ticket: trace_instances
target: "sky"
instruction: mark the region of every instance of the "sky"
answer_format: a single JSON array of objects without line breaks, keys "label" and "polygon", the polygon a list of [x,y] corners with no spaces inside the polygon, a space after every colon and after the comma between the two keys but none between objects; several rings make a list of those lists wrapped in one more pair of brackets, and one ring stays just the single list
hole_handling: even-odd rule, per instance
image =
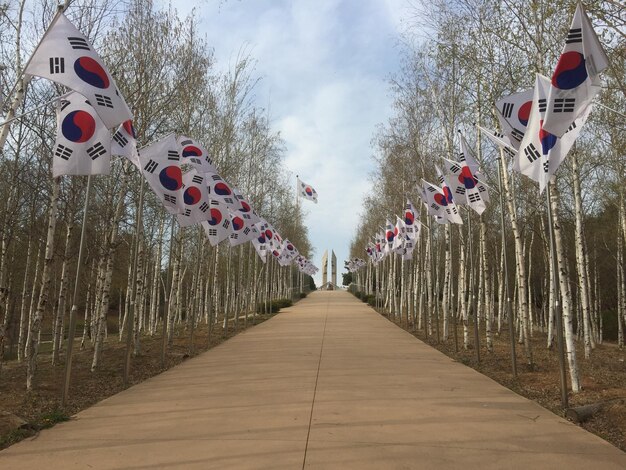
[{"label": "sky", "polygon": [[390,115],[392,100],[386,80],[399,68],[400,56],[398,41],[408,6],[404,0],[174,0],[173,5],[182,16],[189,14],[193,7],[201,30],[214,50],[218,68],[226,68],[233,64],[238,53],[245,47],[257,62],[255,71],[261,79],[256,89],[255,99],[258,106],[269,109],[273,130],[280,133],[286,144],[285,169],[292,175],[295,189],[296,174],[318,192],[318,204],[302,200],[310,239],[316,252],[311,260],[320,268],[320,273],[315,277],[317,285],[321,285],[321,258],[325,250],[334,250],[337,257],[339,284],[362,207],[362,201],[371,186],[369,175],[373,168],[371,141],[377,124],[385,122]]}]

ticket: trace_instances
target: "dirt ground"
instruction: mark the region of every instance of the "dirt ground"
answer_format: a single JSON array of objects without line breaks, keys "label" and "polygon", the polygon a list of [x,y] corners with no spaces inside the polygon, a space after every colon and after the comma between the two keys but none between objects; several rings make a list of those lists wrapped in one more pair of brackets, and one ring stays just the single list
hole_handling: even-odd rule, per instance
[{"label": "dirt ground", "polygon": [[[13,360],[3,364],[0,374],[0,413],[9,413],[26,422],[16,429],[15,425],[3,426],[0,419],[0,450],[16,442],[58,422],[67,420],[72,415],[124,389],[123,370],[125,355],[125,343],[118,341],[117,334],[110,334],[106,341],[100,368],[92,373],[90,369],[94,350],[88,340],[85,350],[80,350],[79,341],[75,342],[72,372],[72,382],[66,409],[60,409],[60,396],[64,373],[64,349],[61,355],[61,364],[51,366],[51,354],[43,352],[39,354],[38,368],[34,390],[26,392],[26,364]],[[213,328],[209,345],[207,326],[203,324],[194,332],[194,351],[190,353],[190,332],[183,329],[176,330],[173,346],[167,350],[165,367],[161,367],[161,331],[153,337],[141,337],[141,354],[131,358],[130,386],[160,373],[169,368],[218,344],[244,330],[246,325],[241,320],[239,329],[229,328],[228,332],[224,332],[220,325]],[[248,327],[261,323],[274,315],[257,315],[254,323],[249,316]]]},{"label": "dirt ground", "polygon": [[[509,337],[507,328],[504,324],[500,335],[494,334],[493,343],[493,351],[487,351],[484,332],[481,333],[481,363],[477,363],[475,350],[472,346],[474,341],[473,328],[469,330],[470,346],[467,350],[463,348],[463,325],[457,325],[458,351],[455,351],[454,327],[450,327],[450,337],[447,342],[437,341],[436,330],[433,325],[433,335],[426,338],[422,331],[415,332],[403,325],[399,325],[417,337],[454,359],[477,370],[521,395],[535,401],[560,416],[565,416],[565,411],[561,406],[561,395],[558,358],[555,344],[552,350],[547,349],[547,334],[534,331],[531,346],[534,366],[530,368],[525,352],[524,345],[516,343],[518,378],[513,380]],[[602,408],[580,426],[601,437],[626,452],[626,350],[620,350],[615,343],[606,342],[596,347],[589,359],[585,359],[582,341],[577,341],[577,356],[583,390],[577,393],[569,392],[569,406],[574,407],[603,402]],[[440,325],[440,335],[444,331]]]}]

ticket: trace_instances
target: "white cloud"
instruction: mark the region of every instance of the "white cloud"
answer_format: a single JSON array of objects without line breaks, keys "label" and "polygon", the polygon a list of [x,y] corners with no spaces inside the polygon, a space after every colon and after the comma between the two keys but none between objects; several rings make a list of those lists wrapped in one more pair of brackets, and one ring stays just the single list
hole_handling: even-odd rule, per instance
[{"label": "white cloud", "polygon": [[[319,194],[319,205],[304,201],[311,240],[316,249],[315,260],[319,265],[324,249],[335,249],[340,273],[349,252],[349,243],[353,235],[362,199],[369,189],[368,173],[372,167],[370,143],[376,124],[389,117],[391,104],[385,79],[398,67],[398,52],[395,47],[402,17],[406,14],[405,0],[247,0],[222,2],[211,0],[196,3],[202,31],[206,34],[210,46],[214,47],[219,66],[225,68],[243,46],[248,47],[257,62],[257,72],[263,77],[257,90],[258,105],[265,106],[269,100],[274,130],[280,131],[287,144],[286,166],[288,170],[314,186]],[[175,0],[174,5],[184,15],[195,5],[191,0]]]}]

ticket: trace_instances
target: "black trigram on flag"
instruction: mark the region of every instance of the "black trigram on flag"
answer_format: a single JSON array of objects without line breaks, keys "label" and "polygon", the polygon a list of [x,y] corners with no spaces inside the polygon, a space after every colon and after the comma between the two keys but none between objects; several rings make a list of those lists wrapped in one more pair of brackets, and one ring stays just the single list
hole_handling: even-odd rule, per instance
[{"label": "black trigram on flag", "polygon": [[98,94],[94,94],[94,95],[96,99],[96,104],[103,107],[107,107],[113,109],[114,107],[111,98],[105,95]]},{"label": "black trigram on flag", "polygon": [[427,186],[427,188],[426,189],[431,192],[431,193],[436,191],[435,188],[434,188],[431,186]]},{"label": "black trigram on flag", "polygon": [[465,188],[460,186],[456,188],[455,193],[459,195],[464,195],[465,193]]},{"label": "black trigram on flag", "polygon": [[549,171],[549,160],[547,160],[543,162],[543,170],[546,175]]},{"label": "black trigram on flag", "polygon": [[571,131],[575,129],[577,126],[575,121],[573,121],[571,125],[568,128],[566,132],[566,133]]},{"label": "black trigram on flag", "polygon": [[519,142],[523,141],[524,134],[525,133],[515,128],[514,127],[511,131],[511,136],[516,140]]},{"label": "black trigram on flag", "polygon": [[83,38],[79,37],[69,37],[67,38],[72,48],[72,49],[85,50],[89,51],[90,49],[88,42]]},{"label": "black trigram on flag", "polygon": [[223,199],[226,204],[228,205],[232,205],[234,204],[234,200],[233,199],[229,197],[226,197]]},{"label": "black trigram on flag", "polygon": [[478,192],[468,193],[468,199],[470,203],[472,203],[477,202],[481,200],[481,197],[479,193]]},{"label": "black trigram on flag", "polygon": [[63,111],[70,105],[70,101],[66,100],[61,100],[60,105],[60,110]]},{"label": "black trigram on flag", "polygon": [[219,175],[215,174],[214,174],[210,177],[215,181],[222,181],[222,179]]},{"label": "black trigram on flag", "polygon": [[185,209],[185,211],[181,214],[187,217],[190,217],[191,215],[191,209]]},{"label": "black trigram on flag", "polygon": [[50,73],[50,74],[65,73],[65,67],[64,58],[62,57],[52,57],[49,59]]},{"label": "black trigram on flag", "polygon": [[246,236],[247,235],[250,233],[250,229],[247,227],[246,227],[243,232]]},{"label": "black trigram on flag", "polygon": [[247,220],[251,220],[251,216],[249,214],[245,213],[244,213],[240,215],[243,216],[241,217]]},{"label": "black trigram on flag", "polygon": [[176,196],[175,196],[168,194],[164,194],[164,200],[172,204],[176,204],[176,200],[177,200]]},{"label": "black trigram on flag", "polygon": [[222,225],[223,228],[228,229],[230,225],[230,221],[227,219],[225,219]]},{"label": "black trigram on flag", "polygon": [[209,209],[209,205],[205,202],[204,202],[199,206],[199,210],[203,212],[204,213]]},{"label": "black trigram on flag", "polygon": [[147,172],[152,174],[157,169],[158,165],[156,162],[151,159],[150,159],[148,163],[145,165],[144,170]]},{"label": "black trigram on flag", "polygon": [[535,161],[541,157],[541,155],[534,145],[534,144],[530,143],[524,150],[524,152],[526,156],[530,163],[534,163]]},{"label": "black trigram on flag", "polygon": [[174,161],[179,161],[180,159],[179,153],[175,150],[169,150],[167,154],[167,160]]},{"label": "black trigram on flag", "polygon": [[582,41],[582,29],[580,28],[574,28],[569,30],[568,35],[566,39],[566,44],[577,43],[583,42]]},{"label": "black trigram on flag", "polygon": [[553,108],[553,112],[558,113],[565,112],[570,113],[574,111],[575,107],[575,98],[558,98],[554,100]]},{"label": "black trigram on flag", "polygon": [[91,147],[87,149],[87,153],[90,157],[93,160],[95,160],[99,157],[105,154],[106,154],[106,150],[102,144],[102,143],[98,142]]},{"label": "black trigram on flag", "polygon": [[516,153],[511,149],[507,147],[504,147],[503,150],[505,154],[506,155],[511,158],[515,157]]},{"label": "black trigram on flag", "polygon": [[192,179],[192,182],[198,184],[202,184],[203,182],[203,177],[199,175],[194,175]]},{"label": "black trigram on flag", "polygon": [[431,206],[435,211],[439,211],[440,209],[440,208],[436,203],[432,203]]},{"label": "black trigram on flag", "polygon": [[507,119],[511,117],[514,106],[514,104],[512,103],[504,103],[502,109],[502,115]]},{"label": "black trigram on flag", "polygon": [[545,99],[539,99],[538,102],[538,108],[540,113],[544,113],[546,111],[547,107],[547,100]]},{"label": "black trigram on flag", "polygon": [[118,131],[114,134],[113,138],[121,147],[125,147],[128,143],[129,142],[127,138],[119,131]]},{"label": "black trigram on flag", "polygon": [[465,162],[466,160],[465,156],[463,152],[460,152],[459,155],[459,161],[461,162]]},{"label": "black trigram on flag", "polygon": [[55,150],[54,155],[65,160],[68,160],[71,156],[73,154],[73,150],[71,148],[58,144],[56,149]]},{"label": "black trigram on flag", "polygon": [[[461,171],[461,167],[459,165],[455,164],[450,167],[450,171],[456,174],[457,173]],[[461,155],[463,155],[462,153]]]},{"label": "black trigram on flag", "polygon": [[186,146],[194,143],[193,142],[192,140],[185,140],[180,142],[181,146]]},{"label": "black trigram on flag", "polygon": [[452,212],[455,216],[456,215],[458,214],[458,210],[456,206],[454,206],[448,209],[448,213]]},{"label": "black trigram on flag", "polygon": [[213,237],[217,236],[217,229],[211,228],[209,229],[208,230],[208,235]]}]

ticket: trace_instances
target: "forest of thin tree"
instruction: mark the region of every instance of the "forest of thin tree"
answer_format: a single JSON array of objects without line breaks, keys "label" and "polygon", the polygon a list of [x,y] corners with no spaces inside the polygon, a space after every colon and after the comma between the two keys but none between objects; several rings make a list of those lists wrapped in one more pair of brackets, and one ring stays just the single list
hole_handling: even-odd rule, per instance
[{"label": "forest of thin tree", "polygon": [[[52,176],[52,157],[56,134],[56,101],[68,90],[50,81],[23,75],[28,59],[58,10],[56,0],[17,0],[0,3],[0,99],[7,121],[0,136],[0,288],[0,381],[3,364],[10,360],[27,364],[26,389],[38,389],[38,362],[51,361],[59,375],[63,375],[72,306],[76,305],[76,348],[92,351],[91,371],[96,371],[107,362],[107,343],[122,341],[128,344],[128,357],[141,354],[143,338],[162,335],[165,351],[181,331],[221,329],[240,328],[257,313],[267,313],[273,299],[297,297],[313,280],[291,265],[283,268],[271,254],[264,263],[250,243],[231,246],[228,240],[212,247],[201,225],[182,227],[145,183],[142,173],[125,158],[113,158],[110,175],[92,175],[88,209],[85,213],[87,176]],[[211,47],[199,32],[194,13],[182,19],[174,8],[149,0],[68,0],[60,6],[69,20],[93,43],[132,111],[137,147],[143,147],[171,133],[193,137],[207,149],[222,178],[243,193],[255,211],[295,245],[303,257],[313,254],[294,189],[295,182],[283,165],[285,146],[279,134],[271,129],[269,112],[255,104],[257,78],[254,59],[244,47],[228,64],[217,64]],[[85,228],[83,254],[78,267],[81,232]]]},{"label": "forest of thin tree", "polygon": [[[373,139],[375,167],[371,191],[365,201],[351,247],[351,257],[367,259],[366,251],[388,220],[394,225],[398,214],[402,219],[407,200],[412,201],[421,231],[411,260],[391,255],[376,263],[370,262],[353,276],[360,290],[377,296],[376,304],[393,317],[444,342],[452,341],[452,327],[458,324],[463,347],[491,351],[494,337],[507,330],[510,317],[520,361],[531,371],[534,365],[531,337],[545,337],[542,348],[556,349],[557,318],[562,316],[568,385],[574,393],[581,389],[579,362],[592,356],[598,344],[612,340],[623,349],[626,314],[626,273],[624,266],[626,235],[626,23],[624,5],[611,0],[585,2],[585,8],[610,62],[602,76],[602,90],[595,98],[591,115],[550,186],[552,217],[549,221],[545,193],[540,193],[537,183],[512,170],[513,158],[478,132],[477,126],[500,131],[496,102],[506,96],[534,88],[536,72],[551,77],[562,49],[577,5],[575,1],[460,0],[447,1],[412,2],[413,15],[402,37],[403,67],[389,80],[395,111],[388,121],[381,123]],[[481,216],[466,206],[458,206],[464,224],[437,224],[420,201],[421,179],[438,184],[436,167],[445,168],[444,157],[458,162],[460,133],[464,135],[481,169],[481,181],[487,186],[490,200]],[[554,229],[554,259],[550,247],[550,224]],[[576,345],[582,345],[583,358],[576,356]],[[479,335],[472,335],[475,314]]]}]

